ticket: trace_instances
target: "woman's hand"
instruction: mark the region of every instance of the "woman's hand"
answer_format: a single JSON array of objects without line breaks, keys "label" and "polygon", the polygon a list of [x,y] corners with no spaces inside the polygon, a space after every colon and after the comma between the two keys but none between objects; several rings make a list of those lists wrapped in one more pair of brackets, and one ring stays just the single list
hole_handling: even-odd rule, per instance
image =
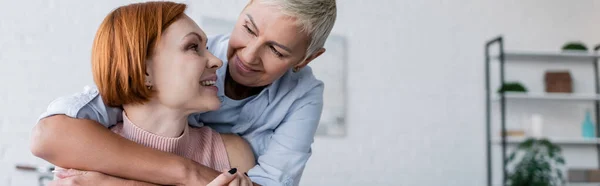
[{"label": "woman's hand", "polygon": [[90,185],[107,186],[126,185],[133,186],[155,186],[155,184],[152,184],[119,178],[107,175],[102,173],[90,171],[82,171],[73,169],[68,169],[56,173],[56,177],[60,178],[49,183],[49,186],[92,186]]},{"label": "woman's hand", "polygon": [[247,175],[246,173],[237,172],[237,171],[236,167],[232,169],[224,172],[207,185],[208,186],[253,186],[253,183]]}]

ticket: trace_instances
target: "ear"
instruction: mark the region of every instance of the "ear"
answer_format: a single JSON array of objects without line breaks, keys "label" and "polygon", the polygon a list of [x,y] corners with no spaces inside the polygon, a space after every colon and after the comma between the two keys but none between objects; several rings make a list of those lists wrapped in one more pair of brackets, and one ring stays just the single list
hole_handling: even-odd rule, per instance
[{"label": "ear", "polygon": [[320,48],[320,49],[316,51],[310,56],[305,60],[299,64],[294,67],[300,68],[303,68],[315,59],[324,53],[327,50],[324,48]]},{"label": "ear", "polygon": [[152,86],[152,71],[153,73],[151,66],[152,61],[150,59],[146,59],[145,72],[145,85],[148,86]]}]

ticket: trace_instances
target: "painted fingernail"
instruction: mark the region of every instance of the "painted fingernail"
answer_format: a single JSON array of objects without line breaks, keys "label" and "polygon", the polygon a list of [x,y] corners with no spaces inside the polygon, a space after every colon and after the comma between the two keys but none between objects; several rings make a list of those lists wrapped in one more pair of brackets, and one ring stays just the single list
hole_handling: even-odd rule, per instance
[{"label": "painted fingernail", "polygon": [[229,172],[229,173],[233,175],[234,174],[237,172],[237,168],[233,168],[227,172]]},{"label": "painted fingernail", "polygon": [[244,174],[247,176],[249,175],[245,172]]}]

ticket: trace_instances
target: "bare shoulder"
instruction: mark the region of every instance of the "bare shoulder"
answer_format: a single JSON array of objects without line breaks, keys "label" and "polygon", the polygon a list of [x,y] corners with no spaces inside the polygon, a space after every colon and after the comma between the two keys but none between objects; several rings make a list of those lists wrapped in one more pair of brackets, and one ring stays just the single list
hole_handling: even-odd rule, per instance
[{"label": "bare shoulder", "polygon": [[240,171],[246,172],[256,165],[256,160],[249,144],[246,140],[239,136],[234,134],[220,134],[226,148],[230,163],[232,168],[236,168]]}]

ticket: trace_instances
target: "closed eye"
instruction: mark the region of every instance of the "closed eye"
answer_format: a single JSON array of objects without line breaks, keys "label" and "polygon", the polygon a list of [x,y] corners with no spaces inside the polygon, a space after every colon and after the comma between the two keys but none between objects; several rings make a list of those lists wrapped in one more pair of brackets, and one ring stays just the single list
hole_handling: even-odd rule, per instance
[{"label": "closed eye", "polygon": [[247,32],[253,35],[256,35],[256,33],[250,29],[247,25],[243,25]]},{"label": "closed eye", "polygon": [[197,52],[198,52],[198,48],[199,48],[198,44],[191,44],[188,46],[188,50],[193,50]]},{"label": "closed eye", "polygon": [[283,56],[284,55],[276,50],[278,49],[275,49],[275,47],[271,45],[271,46],[268,47],[271,49],[271,50],[277,57],[282,58]]}]

